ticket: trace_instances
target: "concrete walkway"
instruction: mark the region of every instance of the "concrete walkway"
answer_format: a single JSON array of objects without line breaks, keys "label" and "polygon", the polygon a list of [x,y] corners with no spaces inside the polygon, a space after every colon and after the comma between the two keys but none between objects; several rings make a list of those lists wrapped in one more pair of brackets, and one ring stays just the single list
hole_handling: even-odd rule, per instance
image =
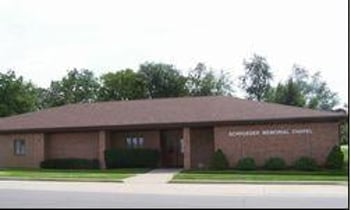
[{"label": "concrete walkway", "polygon": [[135,176],[124,179],[124,183],[131,184],[165,184],[169,182],[167,181],[170,181],[174,175],[181,171],[181,169],[154,169],[147,173],[139,174]]}]

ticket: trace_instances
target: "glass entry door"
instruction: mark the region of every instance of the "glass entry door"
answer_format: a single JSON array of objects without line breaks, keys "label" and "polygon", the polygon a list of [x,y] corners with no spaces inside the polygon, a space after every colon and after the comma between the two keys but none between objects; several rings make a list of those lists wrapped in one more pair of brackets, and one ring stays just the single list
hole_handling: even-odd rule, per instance
[{"label": "glass entry door", "polygon": [[182,137],[182,132],[181,128],[176,130],[167,130],[161,131],[161,151],[162,167],[183,167],[183,151],[182,147],[183,142]]}]

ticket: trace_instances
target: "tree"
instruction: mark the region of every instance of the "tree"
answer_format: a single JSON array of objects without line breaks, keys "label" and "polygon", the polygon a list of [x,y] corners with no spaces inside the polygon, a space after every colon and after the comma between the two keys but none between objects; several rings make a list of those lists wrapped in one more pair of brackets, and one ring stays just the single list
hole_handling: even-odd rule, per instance
[{"label": "tree", "polygon": [[336,145],[331,149],[331,150],[328,155],[326,161],[325,166],[329,169],[342,169],[344,165],[344,155],[342,151],[341,150],[340,146]]},{"label": "tree", "polygon": [[108,73],[101,76],[102,86],[99,92],[99,100],[107,101],[110,100],[130,100],[135,99],[146,98],[147,94],[146,89],[146,84],[141,75],[136,73],[130,69],[126,69],[113,73]]},{"label": "tree", "polygon": [[63,77],[61,81],[52,81],[49,89],[47,92],[43,91],[42,94],[46,94],[47,98],[44,103],[46,107],[58,106],[66,104],[75,103],[83,103],[96,101],[97,97],[97,93],[100,86],[96,78],[92,72],[86,69],[82,69],[78,71],[77,68],[69,71],[65,77]]},{"label": "tree", "polygon": [[305,106],[306,100],[299,87],[298,85],[291,77],[287,82],[286,84],[279,83],[276,88],[272,88],[267,92],[269,93],[265,96],[266,100],[265,101],[294,106],[303,107]]},{"label": "tree", "polygon": [[311,90],[310,87],[309,80],[310,76],[308,70],[301,66],[294,64],[292,68],[291,74],[290,74],[289,78],[293,79],[295,83],[303,94],[309,94],[307,93]]},{"label": "tree", "polygon": [[269,65],[264,57],[254,54],[253,58],[248,62],[244,60],[245,75],[238,77],[241,81],[241,85],[248,95],[248,98],[251,99],[255,100],[260,101],[264,99],[264,96],[269,89],[270,87],[270,81],[271,81],[273,77]]},{"label": "tree", "polygon": [[35,89],[38,97],[37,104],[37,106],[39,110],[51,107],[53,105],[51,105],[50,88],[47,89],[39,87]]},{"label": "tree", "polygon": [[22,76],[17,77],[14,71],[9,70],[7,73],[0,73],[0,117],[8,116],[18,114],[24,113],[37,110],[37,98],[38,100],[36,89],[34,85],[30,82],[24,81]]},{"label": "tree", "polygon": [[308,97],[307,107],[317,109],[324,110],[328,110],[328,111],[332,110],[334,106],[338,104],[339,100],[338,99],[337,93],[331,91],[324,80],[323,82],[321,78],[320,72],[316,72],[311,78],[311,82],[309,86]]},{"label": "tree", "polygon": [[160,63],[145,63],[141,64],[138,72],[141,76],[145,83],[147,92],[147,97],[152,98],[173,97],[177,97],[187,95],[186,82],[187,78],[181,75],[179,71],[172,65]]},{"label": "tree", "polygon": [[223,170],[228,168],[229,167],[229,163],[226,156],[221,149],[217,149],[213,155],[210,161],[210,163],[209,168],[215,170]]},{"label": "tree", "polygon": [[306,107],[315,109],[326,110],[331,111],[334,106],[338,104],[338,98],[337,93],[331,91],[328,86],[326,82],[322,80],[320,72],[317,72],[310,77],[308,70],[298,65],[294,65],[292,69],[292,73],[290,77],[295,79],[296,83],[302,94],[306,96]]},{"label": "tree", "polygon": [[222,95],[229,95],[232,91],[231,87],[231,83],[228,78],[228,75],[222,71],[221,70],[220,74],[217,78],[212,70],[207,70],[207,69],[204,63],[198,63],[196,67],[191,71],[189,72],[187,85],[189,92],[190,95],[195,96],[199,96]]},{"label": "tree", "polygon": [[310,76],[308,70],[298,65],[294,65],[291,73],[288,80],[284,83],[278,83],[277,87],[271,88],[265,93],[264,97],[265,101],[295,106],[312,108],[313,109],[326,110],[331,111],[334,106],[338,103],[338,98],[336,93],[331,91],[327,85],[327,83],[321,79],[320,72],[315,73],[314,75]]}]

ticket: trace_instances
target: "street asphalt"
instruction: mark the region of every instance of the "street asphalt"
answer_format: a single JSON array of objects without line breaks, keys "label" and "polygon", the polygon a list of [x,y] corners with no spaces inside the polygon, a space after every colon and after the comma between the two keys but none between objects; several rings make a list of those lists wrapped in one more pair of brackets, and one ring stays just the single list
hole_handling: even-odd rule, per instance
[{"label": "street asphalt", "polygon": [[91,207],[134,208],[188,208],[192,207],[213,208],[217,207],[234,208],[324,208],[347,208],[347,198],[339,196],[331,197],[306,196],[302,194],[291,195],[287,196],[282,195],[276,196],[271,195],[261,196],[210,196],[188,195],[184,196],[180,191],[178,195],[137,194],[123,193],[82,192],[45,191],[11,190],[0,190],[0,208],[34,208],[38,207],[43,208],[61,208],[78,207],[87,208]]},{"label": "street asphalt", "polygon": [[38,208],[93,207],[134,208],[138,207],[153,208],[189,208],[193,207],[212,208],[218,207],[231,208],[348,208],[348,185],[275,185],[251,184],[247,185],[243,184],[144,184],[73,182],[35,181],[0,181],[0,208]]}]

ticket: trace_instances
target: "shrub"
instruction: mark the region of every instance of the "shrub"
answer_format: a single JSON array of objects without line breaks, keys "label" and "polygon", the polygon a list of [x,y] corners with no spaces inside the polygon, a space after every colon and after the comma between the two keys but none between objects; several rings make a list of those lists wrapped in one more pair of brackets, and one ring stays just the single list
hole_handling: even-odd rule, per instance
[{"label": "shrub", "polygon": [[158,166],[159,160],[159,151],[158,151],[154,149],[113,149],[109,150],[105,150],[105,157],[106,167],[109,168],[154,168]]},{"label": "shrub", "polygon": [[41,168],[50,169],[99,169],[99,161],[96,159],[89,159],[69,158],[63,158],[61,159],[49,159],[41,162],[40,165]]},{"label": "shrub", "polygon": [[344,161],[344,154],[342,152],[340,147],[335,145],[329,153],[327,157],[326,163],[325,166],[330,169],[341,169],[343,167]]},{"label": "shrub", "polygon": [[302,157],[295,161],[294,166],[295,169],[305,171],[313,171],[318,169],[318,167],[316,161],[312,158],[306,157]]},{"label": "shrub", "polygon": [[286,166],[285,161],[281,158],[277,157],[274,157],[270,158],[265,162],[264,167],[265,169],[272,170],[278,170],[286,168]]},{"label": "shrub", "polygon": [[229,166],[229,164],[227,159],[225,155],[222,151],[223,150],[219,149],[213,154],[213,156],[210,163],[210,168],[216,170],[220,170],[227,169]]},{"label": "shrub", "polygon": [[255,170],[256,168],[255,160],[253,158],[249,157],[245,157],[245,158],[240,159],[237,166],[237,169],[242,170]]}]

